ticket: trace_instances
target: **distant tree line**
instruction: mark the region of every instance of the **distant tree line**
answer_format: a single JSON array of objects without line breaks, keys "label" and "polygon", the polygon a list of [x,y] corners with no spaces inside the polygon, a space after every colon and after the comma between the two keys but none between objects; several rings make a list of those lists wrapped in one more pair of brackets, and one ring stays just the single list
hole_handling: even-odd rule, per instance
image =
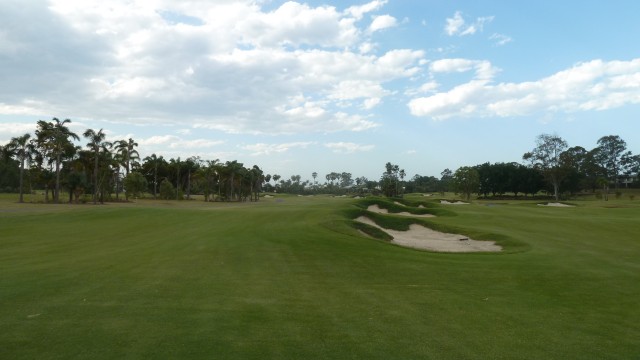
[{"label": "distant tree line", "polygon": [[[69,129],[70,119],[50,121],[38,120],[35,135],[27,134],[13,138],[6,144],[0,147],[0,192],[19,192],[19,202],[24,202],[24,194],[43,189],[46,202],[80,202],[90,195],[91,202],[117,201],[149,192],[154,198],[169,199],[190,198],[191,194],[203,194],[205,201],[223,200],[228,201],[257,200],[265,179],[263,172],[257,165],[248,168],[236,161],[203,160],[198,157],[167,159],[155,154],[141,159],[137,150],[138,143],[131,139],[108,142],[103,130],[88,129],[81,135],[87,142],[85,147],[75,145],[74,141],[80,141],[80,137]],[[68,200],[59,198],[62,191],[68,192]]]},{"label": "distant tree line", "polygon": [[536,146],[533,150],[524,154],[523,159],[527,165],[515,163],[486,163],[470,167],[462,167],[455,172],[453,178],[454,189],[468,197],[473,193],[486,197],[508,194],[519,195],[535,194],[545,190],[557,200],[564,194],[573,195],[587,191],[592,193],[601,188],[604,199],[608,199],[609,190],[612,185],[617,193],[621,186],[638,186],[638,174],[640,170],[640,157],[627,150],[626,142],[617,135],[604,136],[597,141],[598,146],[588,151],[581,146],[569,147],[566,141],[557,135],[542,134],[537,137]]},{"label": "distant tree line", "polygon": [[[88,129],[80,135],[86,142],[85,147],[75,145],[82,138],[69,129],[70,120],[38,121],[35,133],[12,138],[8,143],[0,147],[0,192],[19,192],[19,201],[24,202],[23,194],[43,190],[46,202],[118,201],[140,196],[145,193],[160,199],[190,199],[193,194],[203,195],[205,201],[257,201],[262,191],[308,195],[322,193],[340,195],[380,194],[390,197],[399,197],[406,193],[429,193],[455,191],[468,198],[474,193],[484,197],[508,195],[515,196],[527,196],[546,191],[558,199],[563,194],[574,194],[601,189],[606,199],[610,186],[637,186],[640,156],[627,151],[626,143],[617,134],[599,138],[596,148],[589,150],[579,146],[569,148],[566,141],[556,135],[543,134],[537,137],[535,148],[523,155],[523,163],[485,163],[473,166],[463,166],[454,172],[449,169],[443,170],[439,177],[416,175],[406,181],[406,172],[398,165],[387,162],[379,180],[371,180],[342,171],[329,172],[323,179],[316,171],[311,174],[312,180],[302,180],[301,174],[285,178],[277,174],[265,174],[259,166],[246,167],[237,161],[204,160],[197,156],[170,159],[154,154],[141,159],[137,149],[139,144],[131,138],[108,142],[103,130]],[[60,198],[61,190],[69,194],[66,200]],[[635,184],[630,184],[630,179],[635,179]]]}]

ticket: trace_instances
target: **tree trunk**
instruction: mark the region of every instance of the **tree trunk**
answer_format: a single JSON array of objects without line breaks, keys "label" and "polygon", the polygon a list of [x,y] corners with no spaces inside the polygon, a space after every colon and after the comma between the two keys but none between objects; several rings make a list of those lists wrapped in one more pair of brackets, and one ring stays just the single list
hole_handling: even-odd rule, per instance
[{"label": "tree trunk", "polygon": [[19,193],[19,202],[22,203],[24,202],[23,193],[23,183],[24,163],[24,156],[22,156],[21,159],[20,173],[19,182],[19,188],[20,186]]},{"label": "tree trunk", "polygon": [[157,199],[157,164],[155,165],[154,174],[154,200]]},{"label": "tree trunk", "polygon": [[98,190],[98,181],[97,177],[98,167],[98,154],[96,151],[95,155],[94,168],[93,176],[94,180],[94,189],[93,204],[95,205],[97,204]]},{"label": "tree trunk", "polygon": [[59,202],[59,197],[60,169],[60,155],[58,155],[56,163],[56,180],[54,192],[54,202],[57,203]]},{"label": "tree trunk", "polygon": [[190,200],[190,183],[191,173],[189,170],[188,174],[187,185],[187,200]]}]

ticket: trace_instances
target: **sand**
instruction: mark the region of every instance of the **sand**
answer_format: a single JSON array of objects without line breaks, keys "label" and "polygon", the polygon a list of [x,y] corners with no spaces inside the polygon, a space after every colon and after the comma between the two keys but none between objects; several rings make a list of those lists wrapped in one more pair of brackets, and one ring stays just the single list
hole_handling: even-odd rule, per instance
[{"label": "sand", "polygon": [[536,205],[541,206],[559,207],[575,207],[572,205],[566,205],[568,204],[559,203],[555,202],[557,203],[538,204]]},{"label": "sand", "polygon": [[429,214],[412,214],[408,212],[390,213],[387,209],[381,208],[377,205],[372,205],[367,208],[368,211],[376,213],[384,214],[397,215],[415,217],[435,217],[435,215]]},{"label": "sand", "polygon": [[441,204],[452,205],[467,205],[470,203],[462,202],[463,201],[450,202],[446,200],[441,200],[440,202]]},{"label": "sand", "polygon": [[463,235],[439,232],[413,223],[408,231],[400,231],[382,228],[370,219],[362,216],[355,220],[378,228],[387,233],[393,237],[392,243],[411,248],[441,252],[497,252],[503,249],[492,241],[479,241],[471,239]]}]

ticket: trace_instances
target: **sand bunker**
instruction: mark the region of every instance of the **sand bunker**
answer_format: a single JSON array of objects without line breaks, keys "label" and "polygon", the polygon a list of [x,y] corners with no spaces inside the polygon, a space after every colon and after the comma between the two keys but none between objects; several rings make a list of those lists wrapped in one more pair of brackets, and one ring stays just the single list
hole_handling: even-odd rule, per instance
[{"label": "sand bunker", "polygon": [[557,203],[536,204],[539,206],[543,206],[558,207],[573,207],[575,206],[571,205],[555,202]]},{"label": "sand bunker", "polygon": [[468,205],[469,203],[464,202],[460,201],[452,202],[445,200],[441,200],[440,202],[441,204],[452,205]]},{"label": "sand bunker", "polygon": [[435,217],[435,215],[429,214],[412,214],[408,212],[391,213],[386,209],[381,208],[377,205],[372,205],[367,208],[368,211],[376,213],[384,214],[399,215],[403,216],[420,217]]},{"label": "sand bunker", "polygon": [[441,252],[497,252],[503,249],[492,241],[479,241],[471,239],[463,235],[438,232],[420,225],[414,224],[410,225],[409,231],[400,231],[382,228],[370,219],[362,216],[355,220],[378,228],[387,233],[393,237],[392,243],[411,248]]}]

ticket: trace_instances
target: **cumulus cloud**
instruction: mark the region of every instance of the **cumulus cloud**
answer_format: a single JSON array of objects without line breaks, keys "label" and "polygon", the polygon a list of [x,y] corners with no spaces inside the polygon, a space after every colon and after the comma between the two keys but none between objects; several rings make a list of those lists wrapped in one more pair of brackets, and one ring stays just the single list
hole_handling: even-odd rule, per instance
[{"label": "cumulus cloud", "polygon": [[374,32],[385,29],[397,26],[397,19],[389,15],[382,15],[380,16],[376,16],[373,20],[369,27],[369,32],[373,33]]},{"label": "cumulus cloud", "polygon": [[365,145],[348,142],[338,142],[334,143],[327,143],[323,145],[333,151],[333,152],[338,153],[348,154],[358,152],[364,152],[373,150],[375,146],[373,145]]},{"label": "cumulus cloud", "polygon": [[[0,78],[4,79],[0,91],[0,113],[29,115],[62,114],[69,117],[143,124],[185,124],[232,133],[275,134],[298,132],[360,131],[378,126],[366,112],[392,93],[387,87],[388,83],[412,77],[420,71],[425,55],[423,51],[393,48],[378,54],[367,36],[369,30],[377,31],[397,24],[391,15],[373,15],[387,3],[379,0],[341,10],[333,6],[314,6],[291,0],[271,10],[264,10],[261,2],[224,0],[179,2],[166,0],[61,1],[51,0],[47,6],[39,2],[21,2],[9,0],[0,4],[0,22],[7,24],[30,23],[29,27],[17,26],[4,28],[0,36]],[[292,105],[288,100],[301,94],[306,98],[304,102]],[[361,20],[368,14],[374,19],[370,25]],[[346,93],[347,89],[356,90],[351,96]]]},{"label": "cumulus cloud", "polygon": [[356,6],[352,6],[346,9],[345,13],[351,16],[357,20],[359,20],[367,13],[375,11],[379,9],[388,2],[386,0],[375,0],[368,3],[361,5]]},{"label": "cumulus cloud", "polygon": [[505,83],[493,84],[485,79],[473,79],[469,82],[458,85],[449,90],[425,97],[415,98],[408,103],[412,115],[429,117],[439,121],[454,117],[465,117],[470,116],[483,117],[496,116],[501,117],[530,115],[537,113],[569,113],[590,110],[606,110],[630,104],[640,104],[640,58],[629,61],[609,61],[596,60],[577,64],[570,68],[539,80],[519,83]]}]

